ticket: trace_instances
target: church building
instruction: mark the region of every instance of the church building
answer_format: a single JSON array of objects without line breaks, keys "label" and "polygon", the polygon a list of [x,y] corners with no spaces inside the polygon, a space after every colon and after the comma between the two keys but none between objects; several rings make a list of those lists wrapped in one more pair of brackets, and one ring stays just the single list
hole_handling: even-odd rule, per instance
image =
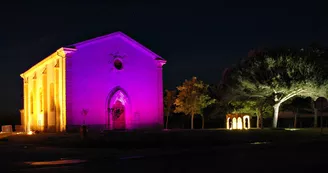
[{"label": "church building", "polygon": [[20,75],[23,79],[24,101],[24,107],[21,112],[23,122],[22,123],[26,131],[68,131],[76,129],[85,124],[89,129],[106,130],[158,129],[163,127],[163,96],[162,67],[166,62],[163,58],[151,51],[128,36],[121,32],[114,33],[60,48],[55,52]]}]

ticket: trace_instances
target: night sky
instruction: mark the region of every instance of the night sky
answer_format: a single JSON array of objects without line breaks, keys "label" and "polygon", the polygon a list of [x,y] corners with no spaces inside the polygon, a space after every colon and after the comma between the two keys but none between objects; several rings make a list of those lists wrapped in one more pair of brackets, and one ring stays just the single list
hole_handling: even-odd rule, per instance
[{"label": "night sky", "polygon": [[326,3],[312,0],[307,2],[286,0],[264,1],[234,0],[209,2],[203,1],[173,1],[168,0],[161,2],[155,0],[151,3],[145,1],[139,2],[118,1],[121,3],[93,3],[81,0],[76,3],[69,1],[41,4],[31,0],[29,4],[0,4],[0,11],[1,20],[0,31],[1,81],[0,104],[0,115],[13,114],[19,114],[18,110],[22,107],[21,101],[22,89],[22,80],[19,75],[41,60],[61,47],[117,31],[123,32],[147,47],[167,60],[167,64],[164,67],[164,88],[172,89],[188,78],[195,76],[210,84],[219,83],[223,69],[230,66],[246,55],[251,48],[278,46],[306,46],[314,42],[328,45],[328,12]]}]

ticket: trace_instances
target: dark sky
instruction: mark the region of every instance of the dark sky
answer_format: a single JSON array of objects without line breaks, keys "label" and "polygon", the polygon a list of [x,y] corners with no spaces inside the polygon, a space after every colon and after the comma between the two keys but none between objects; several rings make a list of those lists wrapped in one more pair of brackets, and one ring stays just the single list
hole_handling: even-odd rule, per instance
[{"label": "dark sky", "polygon": [[235,1],[231,0],[225,1],[181,1],[175,0],[141,2],[136,0],[130,2],[122,0],[116,3],[110,1],[104,3],[80,0],[76,3],[69,1],[41,4],[35,1],[29,1],[29,4],[0,4],[0,43],[1,69],[0,116],[9,113],[17,113],[21,107],[22,81],[19,75],[36,63],[63,46],[67,45],[120,30],[163,57],[168,61],[164,68],[164,88],[172,89],[181,83],[184,79],[196,76],[208,83],[219,83],[223,69],[230,66],[241,58],[247,55],[248,50],[255,48],[281,45],[286,46],[306,46],[313,42],[318,42],[325,45],[328,41],[328,16],[326,3],[313,0],[306,2],[301,1],[277,0],[273,1],[269,0],[255,1],[245,0]]}]

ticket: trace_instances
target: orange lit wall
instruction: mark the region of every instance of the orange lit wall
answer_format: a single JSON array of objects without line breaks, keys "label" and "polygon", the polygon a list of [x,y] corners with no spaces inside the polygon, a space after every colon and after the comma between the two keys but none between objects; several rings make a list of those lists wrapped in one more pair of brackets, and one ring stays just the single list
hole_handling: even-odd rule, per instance
[{"label": "orange lit wall", "polygon": [[23,79],[24,89],[24,107],[22,115],[24,120],[22,125],[23,125],[26,131],[33,131],[37,130],[42,131],[65,131],[66,125],[66,104],[65,75],[65,68],[66,48],[61,48],[25,72],[20,75]]}]

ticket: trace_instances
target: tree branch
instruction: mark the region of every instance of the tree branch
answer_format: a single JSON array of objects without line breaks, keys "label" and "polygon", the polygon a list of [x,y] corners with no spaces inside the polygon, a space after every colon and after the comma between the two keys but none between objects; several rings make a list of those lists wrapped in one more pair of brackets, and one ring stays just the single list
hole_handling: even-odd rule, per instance
[{"label": "tree branch", "polygon": [[279,101],[281,103],[282,103],[295,96],[305,90],[301,89],[298,89],[294,91],[292,91],[292,92],[288,94]]}]

